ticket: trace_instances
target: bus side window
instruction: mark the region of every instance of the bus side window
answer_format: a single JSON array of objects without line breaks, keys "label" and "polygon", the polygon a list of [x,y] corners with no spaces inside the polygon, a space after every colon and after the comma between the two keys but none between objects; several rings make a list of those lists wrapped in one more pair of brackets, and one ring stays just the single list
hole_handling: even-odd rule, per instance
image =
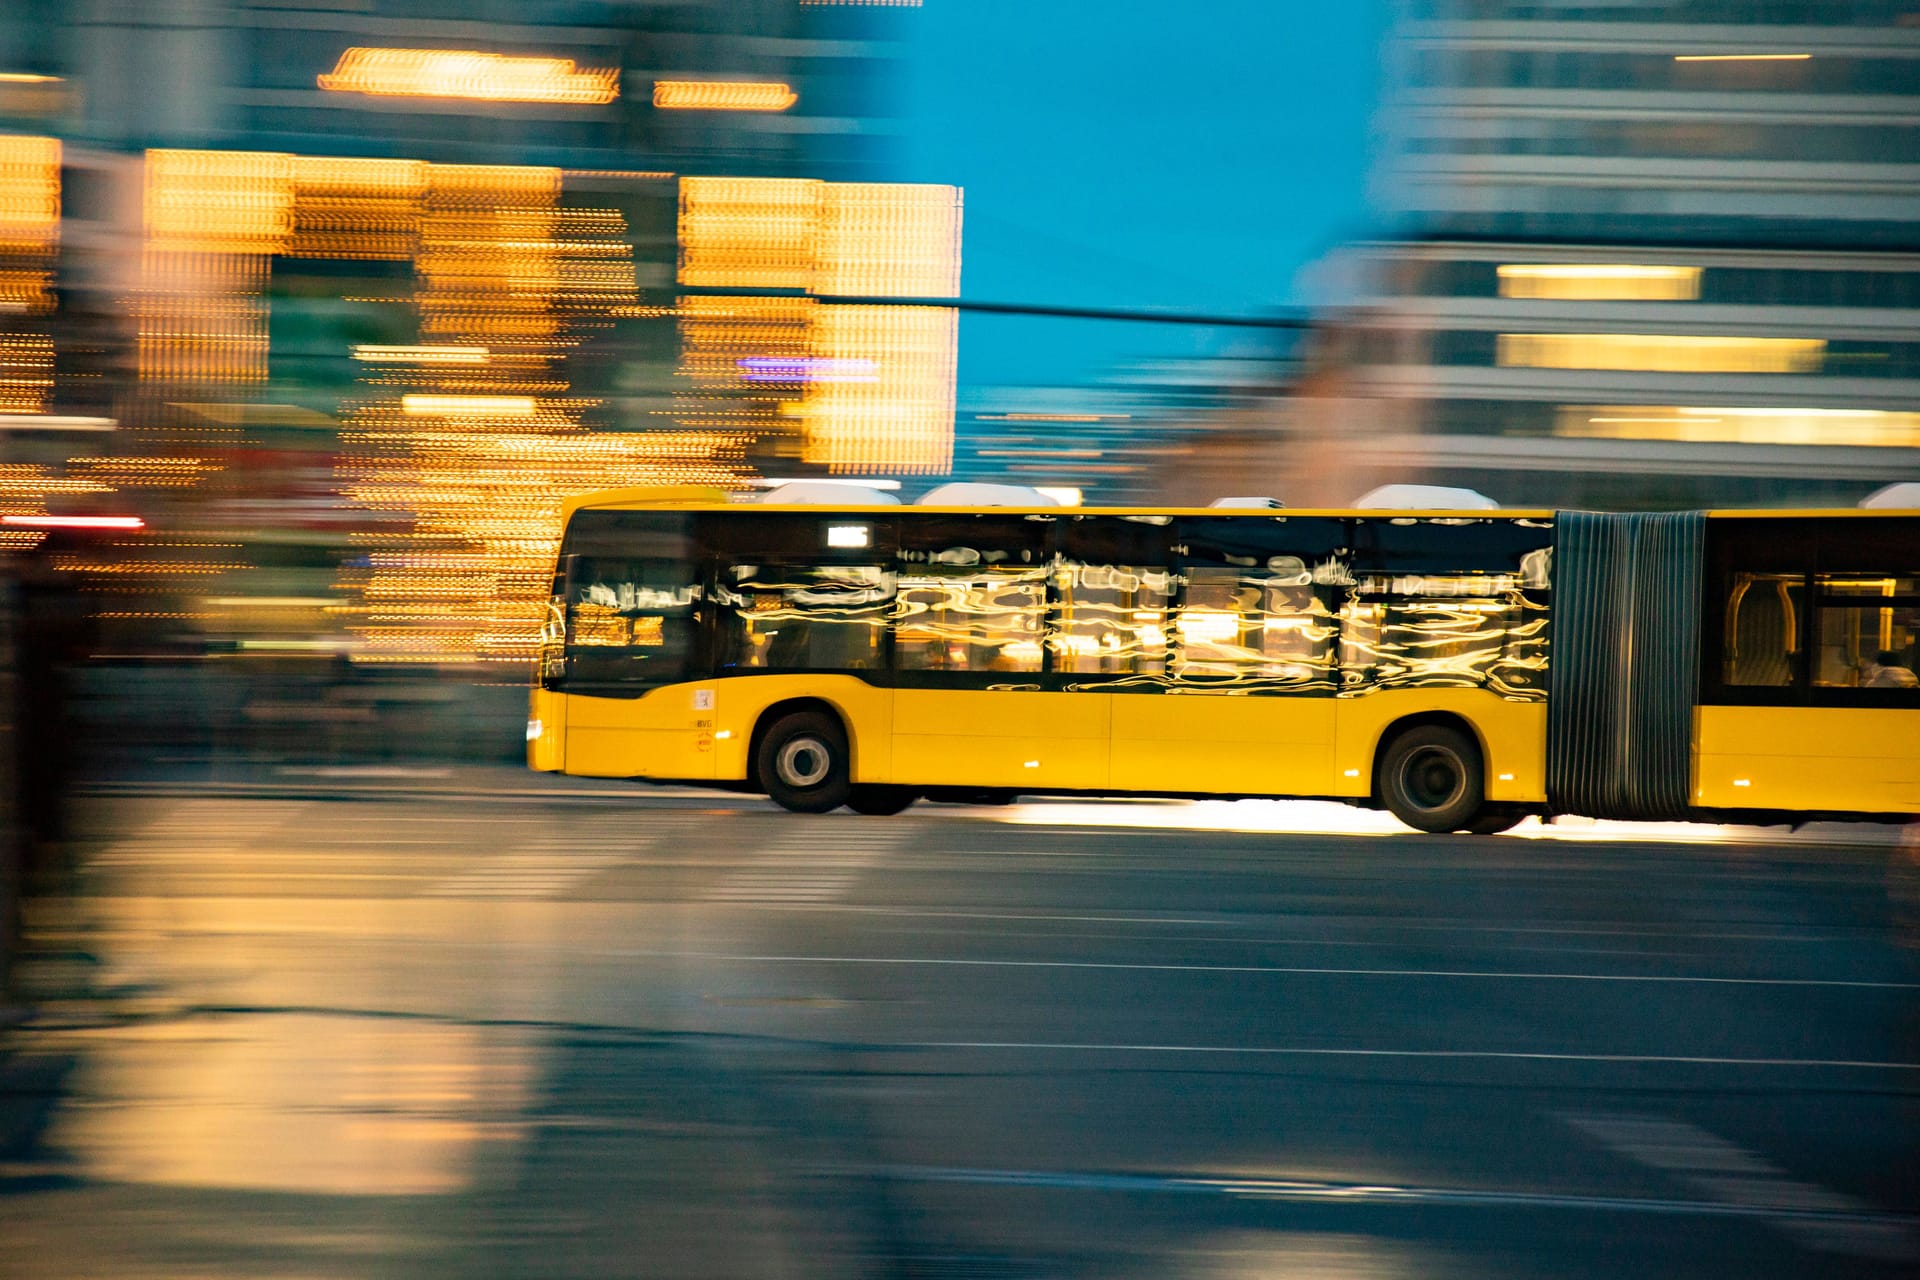
[{"label": "bus side window", "polygon": [[1249,567],[1191,565],[1187,568],[1185,592],[1176,620],[1175,676],[1183,680],[1299,684],[1326,681],[1331,673],[1332,641],[1336,631],[1330,610],[1313,585],[1310,573],[1300,558],[1283,556]]},{"label": "bus side window", "polygon": [[720,668],[779,670],[858,670],[878,668],[883,662],[886,615],[896,592],[893,572],[876,565],[837,564],[809,566],[737,564],[723,569],[717,591],[721,612]]},{"label": "bus side window", "polygon": [[1804,617],[1803,578],[1794,574],[1737,572],[1732,575],[1726,600],[1724,682],[1728,686],[1763,687],[1788,687],[1795,683]]},{"label": "bus side window", "polygon": [[1054,579],[1058,602],[1055,628],[1050,637],[1055,671],[1084,674],[1159,674],[1165,670],[1167,649],[1166,626],[1172,576],[1166,568],[1088,563],[1062,558],[1055,566]]},{"label": "bus side window", "polygon": [[1821,575],[1815,580],[1815,644],[1814,685],[1830,688],[1867,689],[1913,689],[1920,686],[1915,664],[1920,658],[1920,578],[1913,574],[1850,573]]},{"label": "bus side window", "polygon": [[1045,573],[1037,567],[975,564],[971,566],[928,564],[901,571],[894,617],[894,668],[912,671],[1038,672],[1041,668],[1041,633],[1045,604]]},{"label": "bus side window", "polygon": [[1172,523],[1169,517],[1068,516],[1061,518],[1059,553],[1051,570],[1055,608],[1048,639],[1054,672],[1076,675],[1164,675],[1167,667],[1169,610],[1172,597]]}]

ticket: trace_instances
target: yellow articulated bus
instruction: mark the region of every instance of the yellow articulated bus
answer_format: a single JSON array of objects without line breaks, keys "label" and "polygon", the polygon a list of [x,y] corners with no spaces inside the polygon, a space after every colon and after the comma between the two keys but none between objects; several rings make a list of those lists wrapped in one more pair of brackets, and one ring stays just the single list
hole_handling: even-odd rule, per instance
[{"label": "yellow articulated bus", "polygon": [[1920,811],[1920,512],[1680,512],[1183,510],[729,505],[716,490],[654,489],[593,494],[570,503],[527,729],[533,769],[761,791],[792,811],[896,814],[918,798],[1003,798],[1022,793],[1331,798],[1384,807],[1418,830],[1493,832],[1536,812],[1632,819],[1897,818]]}]

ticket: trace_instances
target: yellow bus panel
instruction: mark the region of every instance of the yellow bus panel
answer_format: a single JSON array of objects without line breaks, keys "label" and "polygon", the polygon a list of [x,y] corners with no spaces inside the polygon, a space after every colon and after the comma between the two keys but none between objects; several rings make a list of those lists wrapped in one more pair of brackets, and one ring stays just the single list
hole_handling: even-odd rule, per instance
[{"label": "yellow bus panel", "polygon": [[1695,803],[1703,807],[1920,814],[1920,739],[1914,710],[1895,708],[1703,706],[1696,709]]},{"label": "yellow bus panel", "polygon": [[1101,790],[1109,786],[1109,747],[1114,697],[1096,694],[1018,690],[956,690],[900,689],[895,691],[893,780],[945,785],[1031,789]]},{"label": "yellow bus panel", "polygon": [[1287,696],[1257,697],[1210,694],[1107,694],[1113,708],[1112,786],[1121,790],[1269,794],[1333,795],[1332,751],[1336,701],[1328,697]]}]

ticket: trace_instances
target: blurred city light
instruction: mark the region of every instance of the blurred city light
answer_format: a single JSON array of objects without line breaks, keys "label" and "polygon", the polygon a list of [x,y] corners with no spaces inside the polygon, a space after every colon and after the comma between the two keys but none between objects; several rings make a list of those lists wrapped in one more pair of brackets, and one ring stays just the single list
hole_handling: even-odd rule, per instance
[{"label": "blurred city light", "polygon": [[618,97],[618,69],[579,70],[572,59],[505,56],[486,52],[388,48],[352,48],[342,53],[333,71],[316,77],[321,90],[382,96],[449,98],[477,101],[576,104],[606,104]]},{"label": "blurred city light", "polygon": [[785,111],[799,100],[788,84],[714,81],[662,81],[655,82],[652,101],[655,108],[671,110],[774,112]]}]

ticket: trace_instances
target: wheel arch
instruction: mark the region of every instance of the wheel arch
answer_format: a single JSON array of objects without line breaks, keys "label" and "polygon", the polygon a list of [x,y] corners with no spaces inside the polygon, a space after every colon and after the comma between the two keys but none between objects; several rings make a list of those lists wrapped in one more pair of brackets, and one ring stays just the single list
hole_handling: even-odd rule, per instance
[{"label": "wheel arch", "polygon": [[1483,777],[1491,768],[1490,750],[1485,735],[1470,717],[1451,711],[1425,711],[1402,716],[1386,724],[1375,739],[1371,755],[1371,798],[1378,803],[1382,798],[1380,769],[1387,752],[1398,737],[1416,728],[1434,726],[1455,729],[1465,733],[1479,752]]},{"label": "wheel arch", "polygon": [[768,705],[757,714],[748,742],[746,761],[746,782],[757,785],[757,764],[762,743],[769,728],[786,715],[801,712],[814,712],[831,717],[839,724],[847,742],[849,772],[857,776],[859,747],[852,729],[850,718],[845,711],[830,700],[816,696],[801,696],[779,700]]}]

